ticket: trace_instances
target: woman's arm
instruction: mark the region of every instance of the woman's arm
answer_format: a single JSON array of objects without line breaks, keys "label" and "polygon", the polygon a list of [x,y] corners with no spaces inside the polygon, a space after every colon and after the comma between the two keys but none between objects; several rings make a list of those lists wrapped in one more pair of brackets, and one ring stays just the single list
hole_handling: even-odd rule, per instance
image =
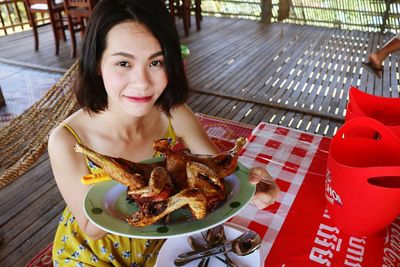
[{"label": "woman's arm", "polygon": [[91,239],[100,239],[108,233],[100,229],[91,223],[86,216],[83,209],[83,205],[84,197],[90,186],[84,185],[80,182],[80,178],[88,173],[88,169],[86,165],[85,159],[82,155],[75,152],[73,148],[77,141],[70,132],[62,126],[59,126],[54,129],[50,135],[48,145],[48,150],[53,173],[58,187],[67,205],[70,209],[76,220],[79,226]]},{"label": "woman's arm", "polygon": [[192,153],[199,154],[210,154],[210,155],[218,153],[218,149],[199,122],[195,115],[189,107],[185,105],[183,105],[176,108],[171,112],[172,118],[172,125],[178,137],[181,138],[185,146],[190,149]]}]

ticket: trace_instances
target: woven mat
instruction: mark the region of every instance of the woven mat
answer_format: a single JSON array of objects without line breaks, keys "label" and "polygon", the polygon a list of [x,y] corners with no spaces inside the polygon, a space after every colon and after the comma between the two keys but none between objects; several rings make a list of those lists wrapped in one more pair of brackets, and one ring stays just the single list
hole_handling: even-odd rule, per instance
[{"label": "woven mat", "polygon": [[[231,121],[221,119],[200,114],[196,114],[200,122],[209,135],[213,140],[221,151],[230,149],[233,145],[234,141],[239,137],[246,137],[250,135],[252,130],[253,130],[254,126],[242,124]],[[36,255],[33,259],[29,261],[26,267],[49,267],[53,266],[52,261],[52,244],[50,244]]]},{"label": "woven mat", "polygon": [[[77,68],[77,62],[52,86],[46,85],[47,89],[44,95],[31,106],[16,117],[11,116],[12,120],[0,129],[0,189],[10,183],[23,174],[36,162],[46,149],[49,134],[52,129],[73,112],[77,109],[77,104],[73,93],[74,79]],[[11,104],[7,101],[7,93],[4,91],[7,106],[5,108],[11,108]],[[42,94],[38,94],[32,101]]]},{"label": "woven mat", "polygon": [[6,101],[6,106],[0,108],[0,128],[8,124],[11,120],[15,118],[26,110],[45,95],[45,94],[63,75],[56,72],[51,72],[20,66],[0,62],[0,84],[2,92]]}]

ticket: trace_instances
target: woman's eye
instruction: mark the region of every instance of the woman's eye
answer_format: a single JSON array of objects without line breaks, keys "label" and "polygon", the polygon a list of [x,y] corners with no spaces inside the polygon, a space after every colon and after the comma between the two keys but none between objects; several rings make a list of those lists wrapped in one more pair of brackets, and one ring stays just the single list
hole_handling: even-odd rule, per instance
[{"label": "woman's eye", "polygon": [[123,67],[130,67],[130,64],[129,63],[125,61],[120,61],[122,62],[118,62],[117,65]]},{"label": "woman's eye", "polygon": [[162,62],[158,60],[154,60],[156,61],[153,61],[150,63],[150,67],[161,67],[162,66]]}]

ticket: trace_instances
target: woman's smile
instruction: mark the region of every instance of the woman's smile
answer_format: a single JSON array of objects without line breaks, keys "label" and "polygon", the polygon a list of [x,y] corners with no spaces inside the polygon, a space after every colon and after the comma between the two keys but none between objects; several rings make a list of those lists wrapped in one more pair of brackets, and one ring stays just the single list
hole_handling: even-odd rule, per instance
[{"label": "woman's smile", "polygon": [[146,103],[151,101],[153,97],[152,95],[150,96],[125,96],[126,99],[131,102],[140,103]]}]

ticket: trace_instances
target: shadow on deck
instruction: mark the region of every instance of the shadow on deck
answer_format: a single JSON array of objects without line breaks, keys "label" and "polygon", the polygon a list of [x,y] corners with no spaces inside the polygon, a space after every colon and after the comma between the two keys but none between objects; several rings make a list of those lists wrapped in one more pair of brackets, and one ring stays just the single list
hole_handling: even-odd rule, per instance
[{"label": "shadow on deck", "polygon": [[[263,121],[328,136],[332,136],[343,121],[349,87],[355,86],[366,92],[382,96],[399,97],[398,60],[399,54],[392,54],[384,63],[383,79],[377,79],[361,68],[361,62],[366,60],[369,53],[389,40],[393,35],[386,34],[339,30],[277,23],[269,25],[263,25],[258,22],[245,20],[204,17],[201,32],[195,32],[193,28],[188,38],[182,38],[182,42],[189,45],[191,52],[187,68],[187,73],[192,91],[188,103],[193,111],[253,125]],[[39,251],[51,242],[60,213],[65,205],[53,179],[47,155],[46,153],[37,164],[27,173],[0,191],[2,201],[0,205],[0,234],[3,238],[0,251],[0,266],[22,266]],[[54,44],[49,27],[41,27],[40,32],[40,50],[34,53],[32,35],[30,31],[0,38],[0,63],[24,65],[28,67],[46,71],[65,72],[75,60],[70,58],[70,41],[61,44],[59,57],[54,55]],[[183,36],[181,25],[178,26],[179,33]]]}]

